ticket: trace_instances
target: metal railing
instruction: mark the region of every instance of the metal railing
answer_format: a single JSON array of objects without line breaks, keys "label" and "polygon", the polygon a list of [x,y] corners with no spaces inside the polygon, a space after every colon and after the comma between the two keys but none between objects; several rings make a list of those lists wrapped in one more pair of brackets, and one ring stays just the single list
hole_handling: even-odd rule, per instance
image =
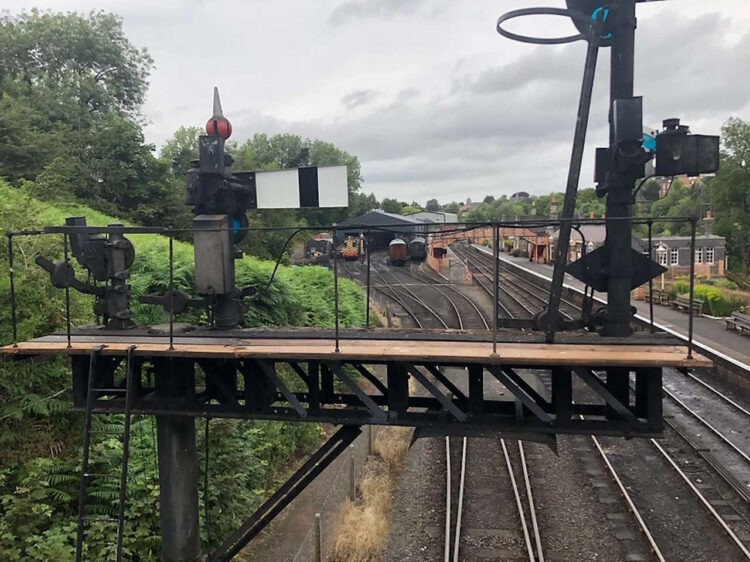
[{"label": "metal railing", "polygon": [[[357,224],[337,224],[322,226],[288,227],[247,227],[231,231],[247,231],[249,235],[266,232],[289,232],[282,254],[296,236],[307,233],[331,232],[332,241],[332,264],[334,301],[333,308],[336,352],[340,349],[340,319],[338,238],[340,234],[352,233],[363,234],[365,238],[366,274],[365,287],[365,329],[370,328],[370,306],[372,302],[371,261],[371,247],[377,234],[410,237],[416,233],[427,238],[445,239],[456,233],[464,234],[478,230],[492,233],[494,262],[493,273],[493,321],[492,334],[493,354],[497,354],[498,332],[497,326],[500,276],[498,264],[502,229],[526,229],[549,235],[566,222],[579,234],[581,241],[581,259],[586,256],[587,244],[583,228],[588,225],[606,225],[617,220],[631,220],[633,225],[645,225],[648,233],[648,257],[653,260],[653,226],[657,223],[690,223],[690,277],[688,321],[688,358],[693,354],[695,257],[697,225],[698,219],[694,217],[651,217],[629,219],[609,218],[576,218],[569,220],[544,218],[525,220],[413,225],[406,226],[402,223],[377,225]],[[18,327],[16,285],[14,266],[14,240],[21,237],[63,235],[63,258],[66,265],[70,263],[70,237],[77,234],[109,234],[115,231],[125,235],[157,234],[168,238],[168,253],[169,275],[168,281],[169,321],[168,341],[171,349],[174,345],[175,314],[174,309],[175,284],[174,275],[174,238],[192,233],[194,229],[178,229],[162,227],[132,226],[66,226],[47,226],[41,230],[24,230],[7,232],[8,246],[9,279],[13,346],[18,344]],[[72,338],[70,286],[66,286],[65,291],[66,338],[70,347]],[[653,290],[653,278],[648,280],[649,292],[649,325],[654,331]],[[281,261],[280,256],[264,289],[268,289],[272,284]],[[214,231],[227,231],[227,229],[214,229]],[[202,232],[212,231],[203,228]],[[587,285],[584,294],[589,290]]]}]

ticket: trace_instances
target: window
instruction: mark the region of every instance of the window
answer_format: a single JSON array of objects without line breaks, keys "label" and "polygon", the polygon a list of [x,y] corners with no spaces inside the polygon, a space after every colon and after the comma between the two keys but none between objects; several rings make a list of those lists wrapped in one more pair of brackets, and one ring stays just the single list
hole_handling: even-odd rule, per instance
[{"label": "window", "polygon": [[698,247],[695,251],[695,264],[699,264],[703,263],[703,249]]},{"label": "window", "polygon": [[706,248],[705,251],[705,255],[706,253],[705,259],[706,263],[711,264],[715,263],[714,262],[714,248],[712,247],[710,248]]},{"label": "window", "polygon": [[679,263],[679,253],[678,249],[673,249],[671,250],[670,251],[670,265],[678,265]]}]

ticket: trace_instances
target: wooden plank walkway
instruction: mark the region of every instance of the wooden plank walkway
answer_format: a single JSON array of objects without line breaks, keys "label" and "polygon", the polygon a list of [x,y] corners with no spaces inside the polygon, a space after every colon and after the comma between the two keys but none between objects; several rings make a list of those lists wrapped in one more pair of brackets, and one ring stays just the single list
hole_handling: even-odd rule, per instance
[{"label": "wooden plank walkway", "polygon": [[567,366],[596,367],[649,367],[710,368],[713,364],[710,360],[696,353],[688,360],[686,347],[679,345],[616,345],[605,343],[566,344],[522,343],[498,343],[496,356],[492,356],[492,344],[487,342],[414,340],[388,341],[374,339],[342,340],[336,353],[334,340],[315,338],[237,340],[194,343],[176,342],[171,350],[167,341],[142,341],[146,338],[133,338],[132,342],[122,337],[108,339],[105,333],[97,337],[73,338],[71,347],[64,341],[51,341],[43,338],[0,348],[0,356],[57,355],[88,355],[97,345],[105,345],[102,355],[124,355],[130,345],[137,345],[135,355],[149,357],[223,358],[230,359],[258,358],[286,361],[320,360],[325,361],[356,361],[366,363],[400,362],[471,363],[513,365],[531,367]]}]

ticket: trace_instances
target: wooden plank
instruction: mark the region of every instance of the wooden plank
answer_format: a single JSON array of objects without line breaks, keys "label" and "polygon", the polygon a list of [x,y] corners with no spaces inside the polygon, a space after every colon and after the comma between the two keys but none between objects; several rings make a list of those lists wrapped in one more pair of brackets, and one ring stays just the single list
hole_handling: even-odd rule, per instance
[{"label": "wooden plank", "polygon": [[[247,341],[234,345],[204,343],[200,344],[177,344],[170,350],[167,343],[140,344],[134,353],[138,356],[146,356],[210,358],[259,358],[283,360],[338,360],[368,362],[406,361],[415,362],[503,364],[545,367],[553,366],[626,367],[711,367],[713,362],[698,354],[694,354],[692,359],[688,359],[686,346],[656,346],[640,345],[508,343],[498,344],[498,356],[492,357],[492,344],[485,342],[404,341],[362,340],[340,342],[340,351],[336,354],[333,341],[326,339],[294,339],[285,340],[261,340]],[[96,341],[73,341],[70,349],[65,342],[30,341],[0,348],[0,356],[39,355],[88,355],[94,346],[106,345],[102,355],[125,355],[131,343],[123,341],[108,342],[105,334]]]}]

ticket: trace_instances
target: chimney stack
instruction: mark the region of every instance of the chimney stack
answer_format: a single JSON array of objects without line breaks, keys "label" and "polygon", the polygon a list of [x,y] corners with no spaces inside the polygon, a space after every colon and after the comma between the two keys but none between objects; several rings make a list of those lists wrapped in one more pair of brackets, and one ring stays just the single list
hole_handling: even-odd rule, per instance
[{"label": "chimney stack", "polygon": [[704,228],[704,234],[708,236],[713,235],[714,218],[712,216],[711,210],[707,210],[706,216],[703,220]]},{"label": "chimney stack", "polygon": [[530,212],[531,216],[536,216],[537,213],[536,208],[535,201],[532,201],[531,205],[531,209]]}]

